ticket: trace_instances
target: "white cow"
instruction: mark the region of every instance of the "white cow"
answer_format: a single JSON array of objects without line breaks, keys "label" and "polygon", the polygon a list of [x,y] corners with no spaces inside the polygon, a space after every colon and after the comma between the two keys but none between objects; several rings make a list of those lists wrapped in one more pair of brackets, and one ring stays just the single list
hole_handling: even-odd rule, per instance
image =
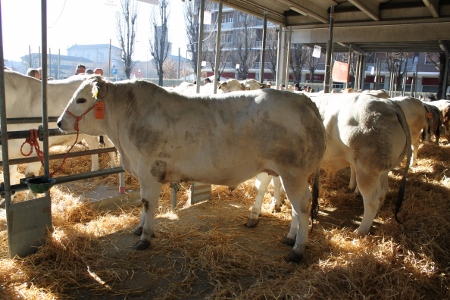
[{"label": "white cow", "polygon": [[403,111],[407,120],[409,126],[411,137],[412,149],[413,149],[412,153],[411,166],[415,166],[417,164],[417,160],[418,150],[420,142],[422,130],[427,127],[427,112],[420,100],[412,97],[395,97],[390,99],[395,101],[399,104]]},{"label": "white cow", "polygon": [[450,140],[450,101],[448,100],[439,100],[435,101],[425,102],[430,105],[432,105],[438,107],[441,112],[443,116],[443,121],[442,125],[443,125],[445,129],[445,133],[444,135],[449,142]]},{"label": "white cow", "polygon": [[[164,88],[167,90],[176,92],[185,95],[193,95],[197,93],[196,88],[197,90],[197,85],[193,83],[186,82],[182,82],[180,85],[173,88]],[[210,95],[214,94],[214,83],[210,83],[199,87],[201,88],[199,93],[205,95]],[[218,95],[219,94],[223,92],[223,91],[219,89],[219,85],[217,91]]]},{"label": "white cow", "polygon": [[229,79],[229,80],[220,84],[218,88],[224,93],[232,92],[235,91],[252,90],[256,90],[261,89],[261,84],[257,81],[253,79],[251,79],[243,80],[239,81],[235,79]]},{"label": "white cow", "polygon": [[442,113],[437,106],[432,105],[427,102],[422,102],[423,105],[427,112],[427,126],[423,129],[422,134],[422,141],[431,142],[431,135],[435,135],[435,144],[439,146],[439,142],[441,131],[441,127],[443,124],[443,117]]},{"label": "white cow", "polygon": [[[162,184],[189,180],[234,187],[261,172],[282,176],[286,192],[292,204],[292,225],[287,237],[296,243],[288,259],[295,261],[301,260],[308,240],[308,226],[311,195],[308,185],[308,176],[317,169],[325,150],[325,130],[316,106],[307,97],[269,89],[223,95],[203,95],[187,96],[168,91],[149,82],[141,81],[106,82],[101,77],[85,81],[75,93],[57,122],[62,131],[73,131],[77,122],[80,132],[93,135],[107,135],[112,141],[122,157],[124,169],[138,178],[141,188],[140,192],[143,204],[143,214],[136,232],[142,232],[139,242],[133,247],[140,250],[147,248],[154,231],[154,215]],[[95,120],[93,110],[95,103],[105,104],[105,120]],[[83,120],[76,122],[75,116],[82,116]]]},{"label": "white cow", "polygon": [[[349,188],[354,190],[357,184],[364,201],[364,214],[357,232],[363,235],[368,233],[375,217],[385,198],[388,187],[388,172],[400,163],[407,153],[407,164],[405,168],[398,196],[395,215],[396,219],[404,197],[405,182],[411,159],[411,136],[404,112],[396,102],[377,98],[370,95],[359,93],[350,93],[346,94],[322,94],[311,98],[320,111],[327,133],[327,148],[321,167],[327,171],[331,180],[338,170],[350,166],[351,172],[357,176],[351,176]],[[247,224],[256,225],[258,217],[261,211],[262,197],[256,197],[251,216]],[[257,196],[263,195],[270,179],[267,174],[259,174],[259,179],[262,183]]]},{"label": "white cow", "polygon": [[[7,118],[17,118],[38,117],[42,117],[41,81],[29,76],[26,76],[16,72],[5,70],[5,86],[6,114]],[[63,110],[67,101],[66,99],[72,95],[87,76],[73,76],[65,80],[53,80],[48,82],[47,87],[47,97],[48,117],[54,117],[59,116]],[[22,158],[23,156],[20,150],[24,140],[18,139],[14,139],[8,141],[9,159]],[[49,136],[49,146],[60,145],[70,145],[74,143],[75,139],[75,135]],[[8,124],[8,131],[13,131],[33,129],[37,129],[39,124]],[[28,163],[25,176],[38,175],[41,166],[41,162]],[[99,144],[96,136],[81,135],[78,140],[84,139],[91,149],[97,149]],[[98,155],[92,155],[92,170],[99,170]],[[17,173],[17,165],[11,165],[9,169],[11,178],[15,181]],[[105,139],[106,146],[113,147],[112,143],[107,139]],[[111,153],[111,165],[114,166],[114,153]],[[49,123],[49,128],[56,128],[56,123]],[[24,145],[24,152],[29,152],[29,147]],[[40,148],[43,149],[42,142],[40,142]],[[28,194],[29,199],[33,194]],[[35,150],[32,155],[36,155]]]}]

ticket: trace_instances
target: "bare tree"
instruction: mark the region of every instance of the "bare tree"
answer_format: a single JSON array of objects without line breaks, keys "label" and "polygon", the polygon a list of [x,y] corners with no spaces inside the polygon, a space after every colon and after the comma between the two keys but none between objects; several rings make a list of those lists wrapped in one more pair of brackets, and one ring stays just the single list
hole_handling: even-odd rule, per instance
[{"label": "bare tree", "polygon": [[266,53],[269,64],[269,68],[273,75],[274,80],[276,77],[277,60],[278,38],[278,33],[279,29],[272,28],[268,28],[267,30],[266,41],[266,48],[265,53]]},{"label": "bare tree", "polygon": [[306,65],[310,73],[310,81],[313,82],[314,82],[315,70],[316,70],[318,66],[319,58],[317,58],[313,57],[313,48],[307,47],[306,50],[307,54],[306,55],[306,61],[305,65]]},{"label": "bare tree", "polygon": [[397,79],[395,83],[394,84],[396,85],[395,90],[399,90],[399,88],[401,85],[403,77],[407,71],[408,62],[408,58],[412,58],[413,54],[409,52],[388,52],[390,53],[386,53],[386,65],[388,70],[390,74],[394,73]]},{"label": "bare tree", "polygon": [[[445,52],[426,52],[426,55],[429,60],[434,64],[436,68],[439,72],[439,81],[438,85],[437,98],[440,99],[442,95],[443,89],[443,84],[445,76],[445,64],[449,62],[447,62]],[[447,87],[449,83],[450,74],[447,78]]]},{"label": "bare tree", "polygon": [[[210,62],[212,71],[215,72],[215,67],[216,48],[217,32],[213,31],[208,39],[204,45],[204,49],[205,57],[206,61]],[[220,56],[218,68],[218,77],[222,73],[225,68],[227,60],[230,56],[230,51],[223,51],[226,45],[223,38],[225,37],[221,36],[221,42],[219,48],[219,56]]]},{"label": "bare tree", "polygon": [[176,60],[169,58],[164,62],[163,67],[164,80],[165,79],[173,79],[178,77],[178,61],[174,61]]},{"label": "bare tree", "polygon": [[300,82],[301,80],[302,74],[302,70],[305,64],[306,64],[308,52],[307,51],[307,47],[306,47],[302,44],[293,44],[291,48],[291,61],[290,66],[292,70],[294,78],[294,82]]},{"label": "bare tree", "polygon": [[192,52],[191,66],[195,73],[197,72],[198,40],[199,32],[198,17],[200,14],[199,9],[200,11],[200,5],[195,5],[195,3],[191,1],[185,3],[184,18],[185,16],[186,31],[188,40],[187,51]]},{"label": "bare tree", "polygon": [[135,0],[121,0],[121,11],[116,13],[116,22],[117,36],[121,50],[121,59],[123,63],[123,66],[126,77],[129,79],[134,65],[132,58],[134,52],[135,38],[136,34],[137,6]]},{"label": "bare tree", "polygon": [[149,38],[149,42],[151,54],[154,58],[152,62],[156,70],[159,80],[159,85],[162,86],[163,84],[164,72],[163,66],[164,62],[167,58],[170,49],[170,45],[168,41],[168,24],[170,12],[169,5],[169,0],[160,0],[159,3],[159,12],[158,10],[159,24],[157,21],[156,11],[153,9],[151,16],[151,25],[153,37]]},{"label": "bare tree", "polygon": [[248,75],[249,71],[252,67],[258,56],[258,51],[254,49],[256,45],[257,36],[256,35],[256,31],[257,30],[250,28],[256,24],[257,18],[249,15],[245,13],[239,12],[237,15],[240,28],[235,31],[236,36],[235,41],[235,45],[236,51],[233,63],[239,63],[239,67],[237,70],[241,77],[241,78],[246,79]]}]

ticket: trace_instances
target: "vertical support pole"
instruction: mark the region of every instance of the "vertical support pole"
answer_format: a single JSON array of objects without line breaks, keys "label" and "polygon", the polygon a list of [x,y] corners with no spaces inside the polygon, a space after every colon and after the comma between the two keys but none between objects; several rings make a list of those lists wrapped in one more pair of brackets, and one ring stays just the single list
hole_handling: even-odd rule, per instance
[{"label": "vertical support pole", "polygon": [[109,53],[108,68],[108,80],[110,80],[111,74],[111,48],[112,48],[111,44],[111,40],[110,38]]},{"label": "vertical support pole", "polygon": [[376,61],[376,74],[375,89],[380,89],[380,83],[381,77],[380,79],[381,73],[381,62],[379,58],[377,58]]},{"label": "vertical support pole", "polygon": [[[11,196],[10,177],[8,155],[8,140],[6,134],[2,134],[1,137],[2,161],[3,161],[3,175],[4,193],[5,203],[7,211],[9,206],[11,202]],[[6,106],[5,96],[4,77],[4,68],[0,68],[0,112],[1,132],[7,132]],[[1,13],[1,1],[0,3],[0,65],[4,65],[3,45]],[[31,48],[29,48],[30,54],[30,68],[31,66]]]},{"label": "vertical support pole", "polygon": [[[48,124],[47,101],[47,73],[48,75],[47,66],[47,53],[43,50],[47,48],[47,5],[46,0],[41,0],[41,4],[42,34],[42,60],[42,76],[41,80],[42,90],[42,117],[43,131],[44,165],[44,177],[50,177],[49,170],[49,154],[47,149],[49,149],[48,132]],[[49,197],[49,191],[45,194]]]},{"label": "vertical support pole", "polygon": [[[178,53],[178,64],[177,75],[177,79],[180,79],[181,65],[181,55],[180,53],[181,51],[179,46]],[[147,76],[147,73],[146,74]]]},{"label": "vertical support pole", "polygon": [[345,84],[345,87],[343,88],[349,88],[350,69],[351,69],[352,53],[353,53],[351,45],[349,49],[348,60],[348,65],[347,80]]},{"label": "vertical support pole", "polygon": [[262,38],[262,45],[260,55],[260,83],[262,84],[264,81],[264,74],[265,52],[266,45],[267,25],[267,11],[264,11],[263,29]]},{"label": "vertical support pole", "polygon": [[292,29],[292,27],[290,27],[288,32],[287,33],[287,38],[286,57],[286,62],[284,68],[285,66],[284,72],[285,70],[285,82],[284,80],[285,85],[285,89],[287,90],[289,82],[290,76],[289,67],[290,63],[291,49]]},{"label": "vertical support pole", "polygon": [[220,0],[219,3],[219,8],[217,20],[218,28],[217,27],[216,46],[215,66],[214,69],[214,78],[213,82],[214,86],[214,94],[218,93],[217,92],[217,84],[218,84],[217,80],[219,76],[218,77],[218,72],[220,61],[220,56],[221,36],[221,32],[222,16],[223,4],[222,0]]},{"label": "vertical support pole", "polygon": [[449,54],[447,50],[445,53],[445,59],[446,61],[444,67],[444,77],[442,91],[441,99],[446,99],[446,93],[448,81],[447,79],[448,79],[449,60]]},{"label": "vertical support pole", "polygon": [[57,79],[61,79],[60,70],[60,49],[58,49],[58,64],[57,75]]},{"label": "vertical support pole", "polygon": [[356,69],[354,85],[354,89],[357,90],[359,85],[360,76],[359,75],[360,71],[361,55],[359,54],[357,55],[356,64]]},{"label": "vertical support pole", "polygon": [[332,6],[330,7],[329,20],[329,32],[327,44],[326,57],[325,69],[324,88],[324,93],[329,93],[330,91],[330,87],[331,69],[330,64],[331,66],[331,57],[333,38],[333,34],[334,12],[334,7]]},{"label": "vertical support pole", "polygon": [[49,77],[52,77],[52,61],[51,48],[49,48],[49,52],[48,56],[49,62],[49,73],[48,71]]},{"label": "vertical support pole", "polygon": [[200,89],[201,81],[200,83],[201,76],[201,72],[202,52],[203,39],[204,25],[204,18],[205,4],[205,0],[201,0],[200,14],[199,25],[198,47],[197,52],[197,71],[196,90],[196,94],[200,93]]},{"label": "vertical support pole", "polygon": [[276,84],[276,89],[279,89],[279,85],[281,81],[280,79],[281,67],[282,57],[283,53],[282,49],[283,43],[283,29],[282,25],[279,25],[278,35],[277,48],[277,57],[276,76],[276,80],[275,78]]},{"label": "vertical support pole", "polygon": [[31,45],[29,45],[29,68],[30,68],[34,67],[32,65],[32,58],[31,49]]},{"label": "vertical support pole", "polygon": [[362,90],[364,89],[365,76],[366,64],[366,57],[365,55],[361,55],[361,61],[360,68],[361,66],[360,75],[360,79],[359,83],[360,83],[359,89]]}]

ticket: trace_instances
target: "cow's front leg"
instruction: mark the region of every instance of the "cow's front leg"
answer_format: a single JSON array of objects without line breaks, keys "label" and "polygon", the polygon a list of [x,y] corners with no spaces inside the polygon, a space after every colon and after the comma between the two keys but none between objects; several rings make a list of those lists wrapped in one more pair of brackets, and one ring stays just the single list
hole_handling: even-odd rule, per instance
[{"label": "cow's front leg", "polygon": [[140,192],[143,206],[143,209],[139,225],[132,233],[140,235],[140,240],[132,247],[138,250],[143,250],[149,247],[151,243],[150,241],[154,234],[154,217],[155,211],[159,196],[161,190],[162,184],[154,180],[154,178],[150,179],[141,180],[140,177],[141,188]]},{"label": "cow's front leg", "polygon": [[133,230],[133,234],[138,235],[136,236],[141,236],[143,232],[143,228],[145,221],[146,215],[145,217],[146,211],[145,212],[145,207],[143,204],[143,210],[141,215],[139,224],[137,228]]}]

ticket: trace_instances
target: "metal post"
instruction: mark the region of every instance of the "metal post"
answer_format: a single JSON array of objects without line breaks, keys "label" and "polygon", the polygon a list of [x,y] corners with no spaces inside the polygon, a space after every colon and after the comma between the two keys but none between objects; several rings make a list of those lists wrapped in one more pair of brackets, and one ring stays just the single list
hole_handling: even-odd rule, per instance
[{"label": "metal post", "polygon": [[[9,170],[8,155],[8,140],[6,134],[2,134],[1,137],[2,156],[3,166],[3,173],[5,193],[5,203],[7,211],[11,202],[10,174]],[[0,112],[1,132],[7,132],[6,104],[5,98],[4,75],[4,68],[1,68],[0,73]],[[0,64],[4,66],[3,45],[2,29],[1,14],[1,1],[0,4]],[[30,68],[31,66],[31,47],[30,49]]]},{"label": "metal post", "polygon": [[198,47],[197,50],[197,72],[196,89],[196,93],[200,93],[200,88],[201,82],[200,84],[201,74],[201,70],[202,54],[202,50],[204,26],[204,18],[205,4],[205,0],[201,0],[200,14],[199,25]]},{"label": "metal post", "polygon": [[361,61],[360,80],[360,85],[359,89],[362,90],[364,89],[365,76],[366,64],[366,57],[365,55],[361,55]]},{"label": "metal post", "polygon": [[264,11],[263,31],[262,38],[262,44],[260,60],[260,83],[263,83],[264,81],[264,67],[265,51],[266,45],[267,25],[267,11]]},{"label": "metal post", "polygon": [[[48,132],[48,124],[47,101],[47,73],[48,75],[47,66],[47,53],[43,50],[42,53],[42,78],[41,82],[42,88],[42,119],[43,131],[44,165],[44,177],[50,177],[49,168],[49,154],[47,149],[49,149]],[[47,5],[46,0],[41,0],[42,38],[42,49],[46,49],[47,49]],[[48,197],[49,195],[48,191],[47,193]]]},{"label": "metal post", "polygon": [[178,53],[178,66],[177,75],[177,79],[180,79],[181,63],[180,48],[179,46]]},{"label": "metal post", "polygon": [[217,88],[218,72],[220,61],[220,53],[221,37],[221,33],[222,15],[223,5],[222,0],[220,0],[219,3],[219,10],[217,19],[218,29],[217,27],[216,46],[215,66],[214,71],[214,78],[215,80],[213,81],[214,87],[214,94],[218,93],[217,92]]},{"label": "metal post", "polygon": [[58,49],[58,64],[57,75],[57,79],[61,79],[60,70],[60,49]]},{"label": "metal post", "polygon": [[49,52],[48,56],[49,60],[49,77],[52,77],[52,61],[51,50],[49,47]]},{"label": "metal post", "polygon": [[282,41],[283,35],[282,33],[283,29],[282,25],[279,25],[278,35],[277,48],[277,57],[276,76],[275,80],[276,88],[277,89],[279,89],[280,78],[281,68],[281,57],[283,52],[282,51],[282,45],[283,45]]},{"label": "metal post", "polygon": [[111,40],[110,38],[109,53],[108,68],[108,80],[110,80],[111,74],[111,50],[112,52],[111,48],[112,48],[111,44]]},{"label": "metal post", "polygon": [[290,61],[291,42],[292,36],[292,27],[289,28],[289,29],[287,41],[286,57],[285,72],[285,87],[286,91],[289,83],[290,75],[289,69]]},{"label": "metal post", "polygon": [[349,49],[348,60],[348,65],[347,80],[345,84],[345,88],[349,88],[349,82],[350,74],[351,64],[352,52],[352,48],[350,45]]},{"label": "metal post", "polygon": [[442,94],[441,99],[446,99],[446,91],[448,82],[447,81],[448,77],[449,61],[449,54],[446,50],[445,54],[445,58],[444,73],[444,77],[442,90]]},{"label": "metal post", "polygon": [[31,46],[29,46],[29,67],[32,68],[33,67],[32,64],[32,57],[31,50]]},{"label": "metal post", "polygon": [[334,7],[332,6],[330,7],[329,20],[329,32],[327,44],[326,60],[325,67],[324,89],[324,93],[329,93],[330,91],[330,86],[329,84],[331,76],[331,57],[333,38],[333,34],[334,12]]},{"label": "metal post", "polygon": [[359,74],[361,70],[360,68],[361,62],[361,54],[358,54],[358,56],[356,60],[356,69],[355,80],[355,84],[354,89],[357,90],[359,85],[360,78],[360,74]]}]

